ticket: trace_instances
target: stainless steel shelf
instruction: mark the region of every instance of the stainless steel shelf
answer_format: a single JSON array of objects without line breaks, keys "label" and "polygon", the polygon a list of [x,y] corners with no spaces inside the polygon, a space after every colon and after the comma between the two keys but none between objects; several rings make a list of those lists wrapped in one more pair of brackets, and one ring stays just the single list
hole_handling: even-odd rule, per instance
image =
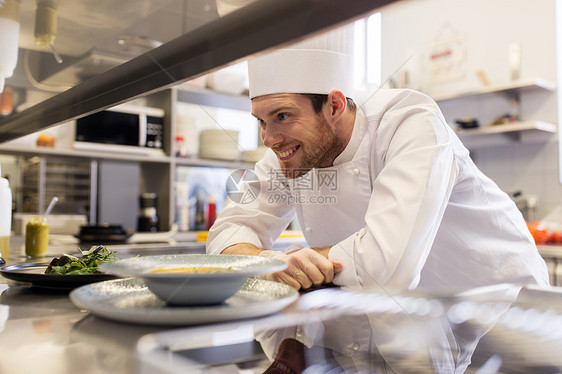
[{"label": "stainless steel shelf", "polygon": [[92,151],[83,151],[71,149],[40,147],[31,147],[27,148],[16,146],[12,146],[0,145],[0,153],[4,154],[21,155],[48,156],[55,156],[70,157],[78,159],[107,159],[125,161],[129,161],[153,163],[169,163],[171,159],[167,156],[158,156],[134,155],[123,153],[98,152]]},{"label": "stainless steel shelf", "polygon": [[251,110],[251,102],[248,95],[242,96],[230,95],[206,89],[182,85],[177,92],[177,98],[179,102],[188,103],[206,106],[210,106],[250,112]]},{"label": "stainless steel shelf", "polygon": [[239,161],[235,161],[211,159],[189,158],[182,158],[176,157],[175,162],[176,166],[185,166],[208,167],[235,168],[244,168],[253,169],[254,165],[253,163]]},{"label": "stainless steel shelf", "polygon": [[470,149],[482,148],[486,147],[502,145],[508,145],[516,143],[544,141],[550,138],[553,134],[557,133],[557,125],[551,123],[540,121],[532,121],[527,121],[491,126],[484,126],[479,128],[462,130],[458,130],[457,133],[462,142]]},{"label": "stainless steel shelf", "polygon": [[487,86],[477,89],[439,96],[433,96],[433,99],[438,102],[458,99],[485,94],[505,94],[509,95],[516,94],[523,91],[536,90],[554,91],[556,88],[556,84],[550,81],[540,78],[536,78],[528,81],[517,81],[502,85]]},{"label": "stainless steel shelf", "polygon": [[557,133],[557,125],[551,123],[540,121],[524,121],[522,122],[517,122],[499,125],[489,126],[485,126],[473,129],[457,130],[458,136],[495,134],[535,130],[550,133]]}]

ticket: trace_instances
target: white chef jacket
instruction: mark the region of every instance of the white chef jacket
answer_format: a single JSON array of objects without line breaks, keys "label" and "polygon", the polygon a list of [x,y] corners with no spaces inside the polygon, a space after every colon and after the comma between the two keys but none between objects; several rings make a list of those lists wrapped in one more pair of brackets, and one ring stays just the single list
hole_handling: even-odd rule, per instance
[{"label": "white chef jacket", "polygon": [[540,256],[523,218],[513,201],[491,180],[480,171],[469,157],[469,153],[444,119],[436,103],[427,96],[413,90],[389,90],[381,89],[363,106],[358,108],[352,136],[346,148],[329,168],[314,169],[297,180],[278,178],[281,174],[279,161],[271,150],[256,164],[255,171],[262,187],[255,201],[243,204],[231,203],[221,213],[210,231],[207,244],[207,253],[217,254],[230,245],[245,242],[269,249],[296,214],[308,245],[312,247],[330,246],[329,259],[343,262],[343,270],[335,276],[334,283],[343,286],[366,288],[381,287],[388,291],[419,288],[434,291],[458,291],[496,283],[511,283],[548,285],[548,275],[545,262]]}]

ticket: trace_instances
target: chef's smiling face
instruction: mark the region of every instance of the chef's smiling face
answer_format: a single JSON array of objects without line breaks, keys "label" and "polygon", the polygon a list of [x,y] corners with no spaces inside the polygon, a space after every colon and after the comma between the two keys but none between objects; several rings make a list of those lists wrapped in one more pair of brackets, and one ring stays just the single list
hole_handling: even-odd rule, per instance
[{"label": "chef's smiling face", "polygon": [[273,94],[252,98],[252,115],[256,117],[261,128],[261,135],[264,145],[270,148],[276,153],[284,173],[288,178],[296,178],[307,173],[311,169],[315,167],[327,167],[332,165],[333,161],[341,151],[338,140],[324,109],[320,113],[316,113],[309,98],[303,95],[295,94]]}]

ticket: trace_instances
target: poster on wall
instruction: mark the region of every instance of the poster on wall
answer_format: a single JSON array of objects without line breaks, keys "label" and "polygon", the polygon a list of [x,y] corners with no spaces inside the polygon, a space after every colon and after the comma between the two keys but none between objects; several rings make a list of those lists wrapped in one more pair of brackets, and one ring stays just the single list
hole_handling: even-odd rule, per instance
[{"label": "poster on wall", "polygon": [[458,81],[464,78],[465,74],[466,48],[466,38],[464,34],[457,31],[450,23],[445,23],[441,28],[434,39],[430,44],[428,58],[430,81],[430,85],[435,85]]}]

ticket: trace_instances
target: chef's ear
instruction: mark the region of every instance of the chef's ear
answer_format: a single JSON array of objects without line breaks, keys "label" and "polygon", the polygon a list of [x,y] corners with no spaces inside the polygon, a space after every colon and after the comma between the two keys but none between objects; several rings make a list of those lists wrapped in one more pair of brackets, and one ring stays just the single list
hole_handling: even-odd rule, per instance
[{"label": "chef's ear", "polygon": [[332,90],[328,95],[328,103],[330,110],[330,114],[334,120],[339,119],[345,112],[347,105],[347,100],[345,96],[342,91],[336,90]]}]

